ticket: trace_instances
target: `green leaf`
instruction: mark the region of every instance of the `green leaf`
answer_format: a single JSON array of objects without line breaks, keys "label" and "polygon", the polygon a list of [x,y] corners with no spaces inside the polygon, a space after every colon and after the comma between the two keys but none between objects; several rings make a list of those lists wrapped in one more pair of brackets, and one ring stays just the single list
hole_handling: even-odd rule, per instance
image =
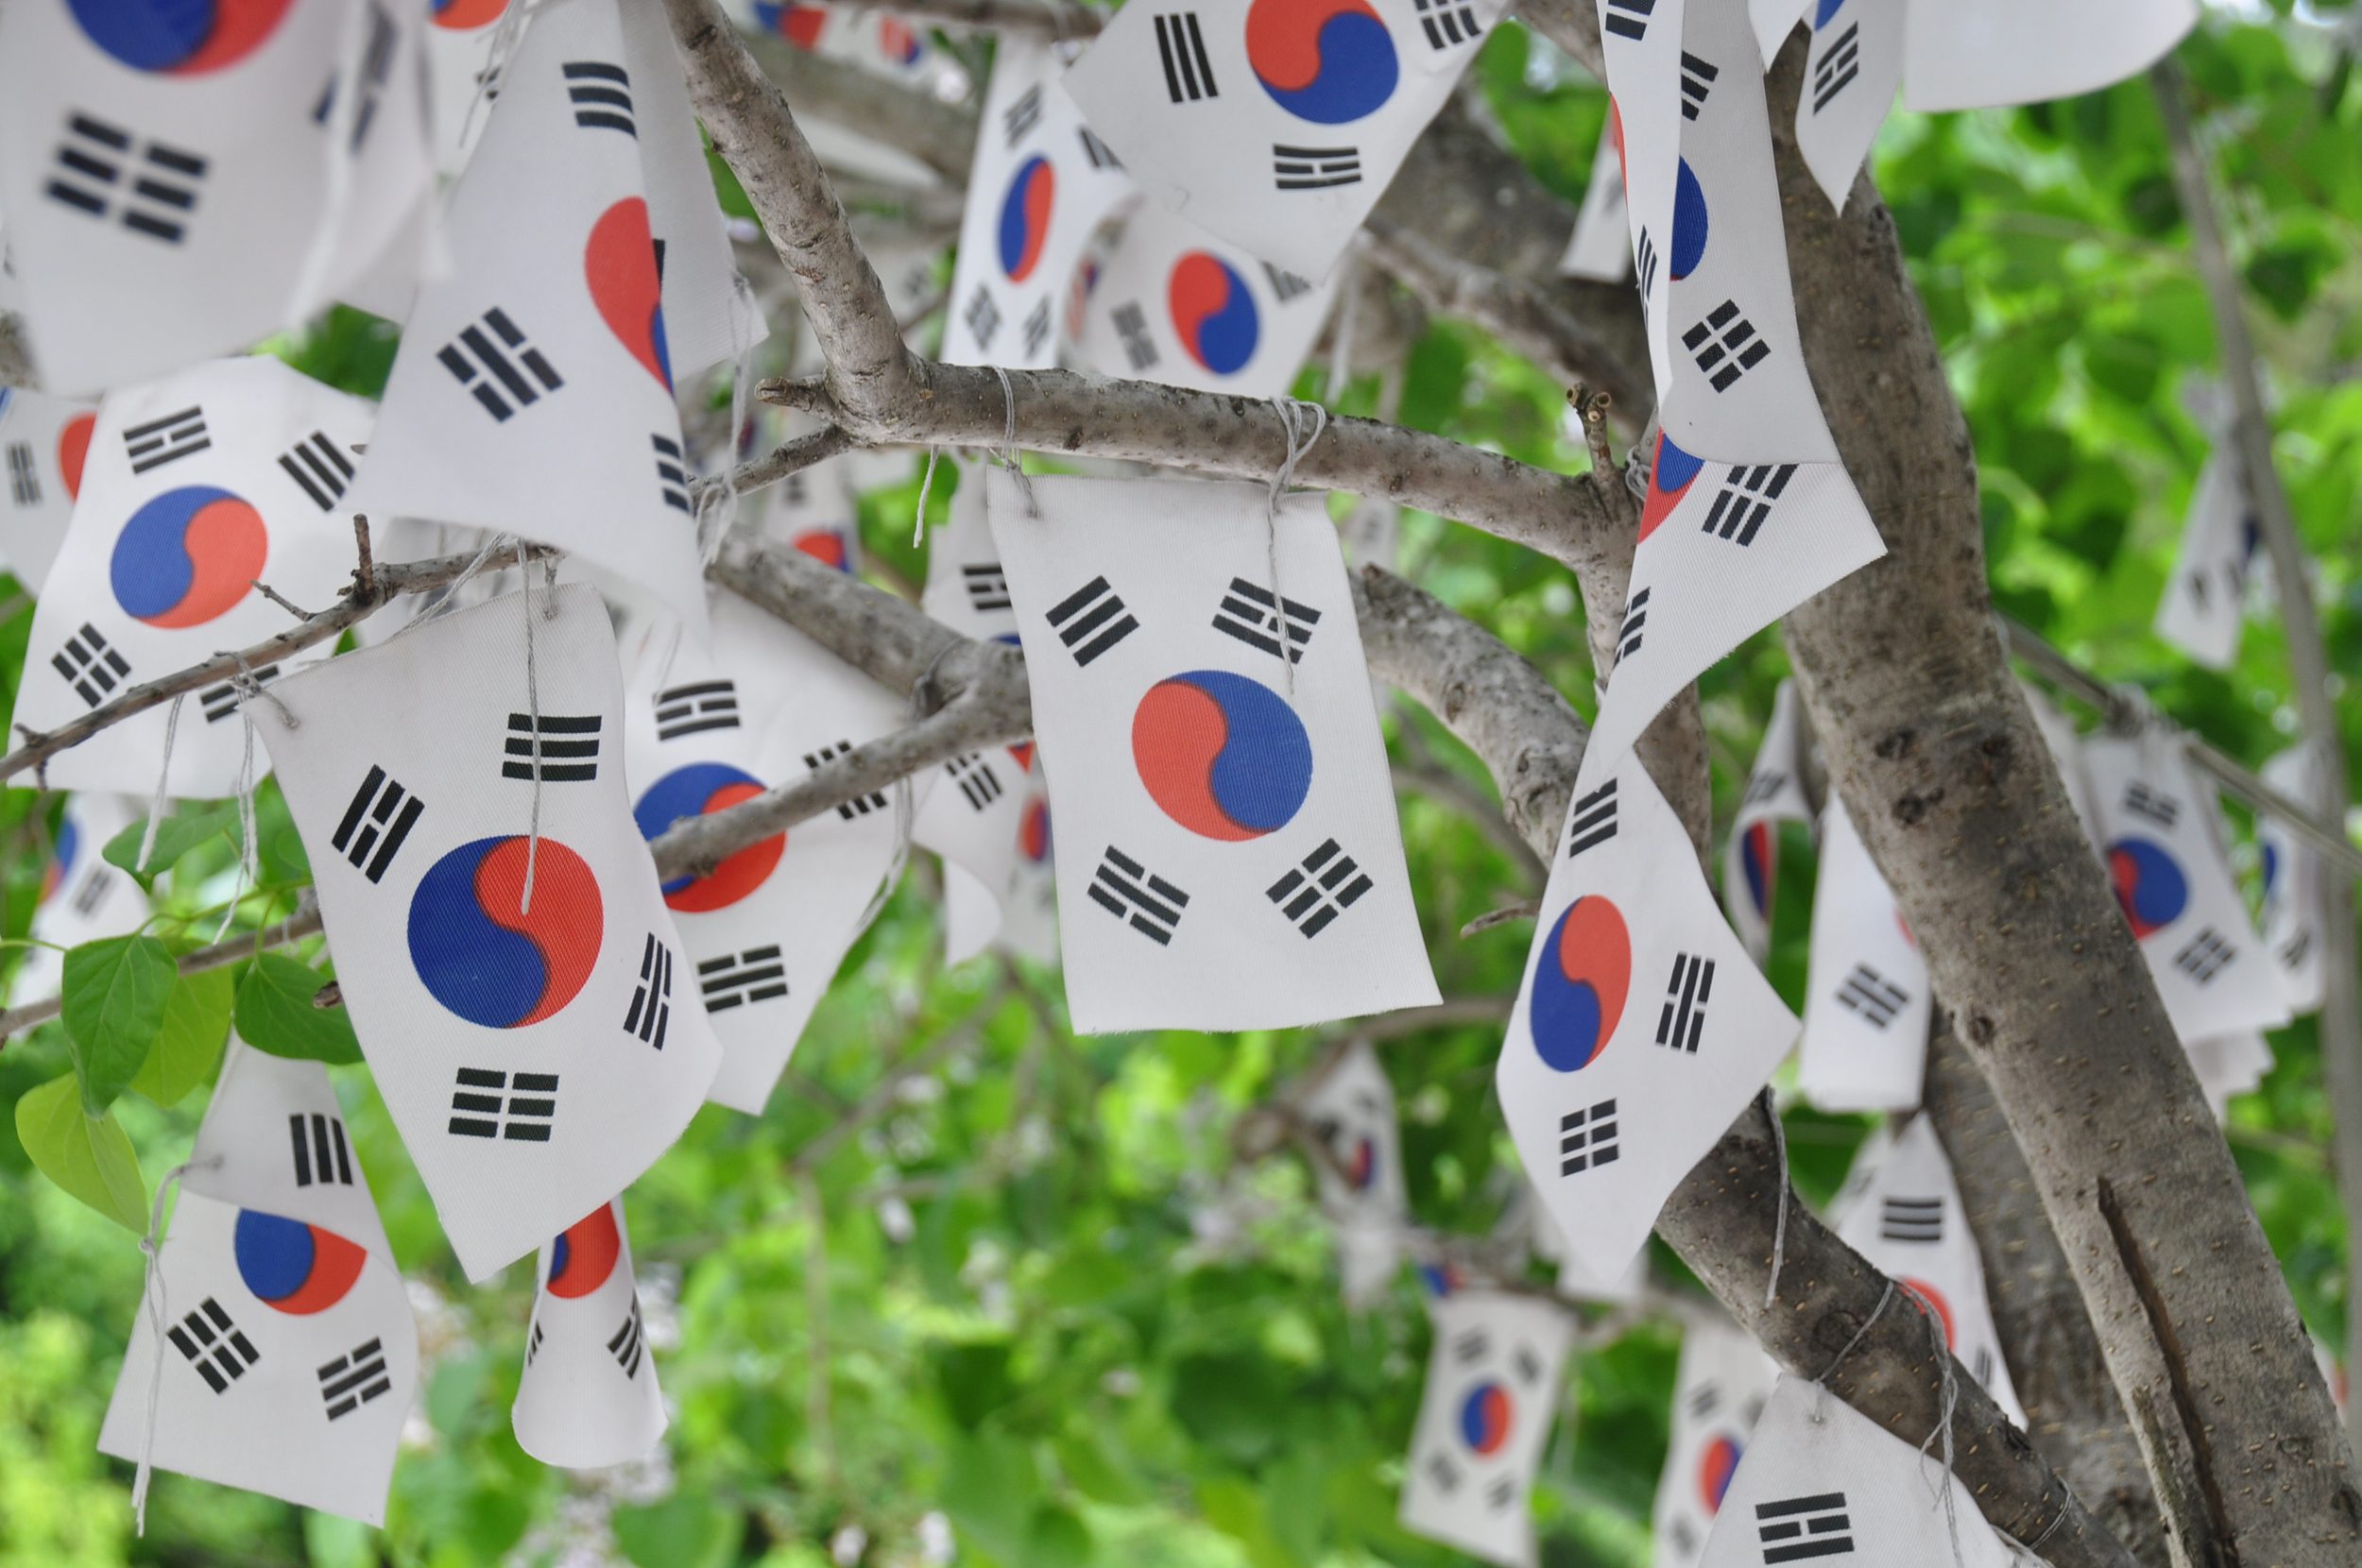
[{"label": "green leaf", "polygon": [[157,840],[144,873],[137,867],[146,825],[145,818],[121,830],[103,846],[102,857],[110,863],[134,875],[144,886],[151,886],[155,878],[172,867],[183,855],[204,843],[227,833],[233,845],[236,838],[237,808],[233,802],[197,808],[164,819],[158,827]]},{"label": "green leaf", "polygon": [[224,1047],[231,1022],[235,986],[232,971],[223,968],[178,975],[167,999],[162,1029],[140,1071],[132,1078],[129,1087],[160,1105],[174,1105],[209,1076]]},{"label": "green leaf", "polygon": [[237,984],[233,1019],[240,1037],[257,1048],[277,1056],[341,1065],[361,1061],[357,1041],[344,1007],[315,1008],[312,998],[330,978],[300,962],[282,954],[263,953],[244,971]]},{"label": "green leaf", "polygon": [[625,1555],[639,1568],[724,1568],[737,1558],[745,1516],[704,1495],[681,1491],[652,1505],[617,1507],[610,1515],[610,1525]]},{"label": "green leaf", "polygon": [[67,952],[64,962],[61,1010],[87,1110],[94,1115],[105,1111],[138,1074],[159,1036],[178,967],[163,943],[147,936],[121,936],[85,944]]},{"label": "green leaf", "polygon": [[22,1096],[16,1105],[16,1127],[21,1143],[38,1169],[67,1193],[136,1234],[145,1235],[148,1220],[146,1189],[128,1138],[110,1114],[93,1116],[85,1113],[74,1075],[63,1075]]}]

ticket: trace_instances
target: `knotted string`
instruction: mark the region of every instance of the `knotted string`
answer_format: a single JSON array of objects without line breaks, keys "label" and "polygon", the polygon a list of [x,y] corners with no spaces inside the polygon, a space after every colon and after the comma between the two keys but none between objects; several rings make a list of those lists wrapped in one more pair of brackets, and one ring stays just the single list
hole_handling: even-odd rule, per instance
[{"label": "knotted string", "polygon": [[1038,519],[1041,515],[1029,477],[1023,469],[1017,445],[1017,421],[1014,387],[1006,368],[997,365],[992,367],[1000,380],[1004,395],[1005,421],[1001,458],[1016,480],[1024,497],[1029,516]]},{"label": "knotted string", "polygon": [[163,757],[147,819],[135,866],[137,872],[145,874],[157,840],[160,823],[166,808],[169,769],[177,733],[177,726],[185,693],[174,695],[168,708]]},{"label": "knotted string", "polygon": [[459,575],[444,588],[434,602],[389,636],[390,641],[448,612],[458,603],[459,594],[484,569],[488,561],[503,549],[518,544],[517,537],[507,534],[493,534]]},{"label": "knotted string", "polygon": [[[1892,1279],[1889,1278],[1880,1299],[1874,1310],[1815,1381],[1823,1401],[1828,1397],[1827,1381],[1867,1335],[1894,1297],[1897,1288]],[[1811,1419],[1818,1423],[1826,1419],[1817,1408]]]},{"label": "knotted string", "polygon": [[733,364],[728,430],[718,484],[709,484],[699,492],[696,518],[702,564],[710,567],[738,519],[741,492],[737,479],[736,444],[745,425],[748,393],[752,378],[755,341],[747,325],[750,315],[759,314],[750,285],[733,263],[730,273],[733,298],[730,320]]},{"label": "knotted string", "polygon": [[159,1263],[164,1207],[172,1191],[190,1169],[218,1167],[219,1156],[181,1163],[167,1172],[158,1185],[151,1206],[150,1225],[139,1244],[145,1262],[145,1278],[143,1298],[148,1311],[153,1356],[143,1417],[143,1434],[131,1493],[136,1533],[144,1538],[145,1502],[152,1473],[152,1452],[155,1439],[163,1356],[169,1321],[166,1289]]},{"label": "knotted string", "polygon": [[1759,1098],[1771,1127],[1779,1170],[1774,1237],[1765,1304],[1767,1311],[1776,1303],[1780,1276],[1784,1262],[1785,1235],[1788,1221],[1788,1198],[1790,1185],[1789,1163],[1784,1127],[1771,1085],[1765,1084]]},{"label": "knotted string", "polygon": [[1955,1442],[1952,1427],[1959,1393],[1954,1361],[1936,1313],[1922,1311],[1941,1372],[1941,1411],[1939,1423],[1918,1448],[1923,1460],[1928,1457],[1929,1448],[1941,1440],[1943,1474],[1933,1482],[1939,1489],[1956,1568],[1965,1568],[1951,1477],[1955,1459]]},{"label": "knotted string", "polygon": [[1277,395],[1271,401],[1281,421],[1286,448],[1283,459],[1271,479],[1267,496],[1267,585],[1273,600],[1272,613],[1274,633],[1281,653],[1287,697],[1292,701],[1295,693],[1294,670],[1298,656],[1290,637],[1281,588],[1277,543],[1278,507],[1298,463],[1324,432],[1329,417],[1325,406]]}]

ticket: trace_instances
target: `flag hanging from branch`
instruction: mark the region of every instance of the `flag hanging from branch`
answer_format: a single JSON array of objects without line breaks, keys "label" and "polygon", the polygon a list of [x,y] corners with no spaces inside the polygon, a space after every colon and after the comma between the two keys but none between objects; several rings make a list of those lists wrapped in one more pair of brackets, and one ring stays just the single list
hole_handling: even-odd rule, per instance
[{"label": "flag hanging from branch", "polygon": [[1932,988],[1924,959],[1893,896],[1840,800],[1832,795],[1823,812],[1820,865],[1811,928],[1807,996],[1797,1086],[1815,1106],[1830,1112],[1908,1109],[1920,1104],[1932,1012]]},{"label": "flag hanging from branch", "polygon": [[1805,789],[1806,746],[1794,682],[1783,679],[1775,690],[1772,710],[1762,736],[1725,850],[1723,872],[1723,901],[1737,933],[1758,965],[1768,954],[1779,857],[1779,826],[1786,822],[1811,823],[1812,814]]},{"label": "flag hanging from branch", "polygon": [[1656,1568],[1692,1568],[1699,1560],[1770,1393],[1776,1369],[1757,1342],[1726,1320],[1718,1317],[1693,1321],[1685,1330],[1676,1372],[1669,1447],[1652,1510],[1652,1529],[1657,1548]]},{"label": "flag hanging from branch", "polygon": [[0,560],[28,593],[40,594],[62,543],[79,488],[96,418],[94,406],[20,388],[0,388]]},{"label": "flag hanging from branch", "polygon": [[1402,1487],[1399,1516],[1404,1528],[1508,1568],[1531,1568],[1535,1557],[1529,1493],[1561,1399],[1564,1364],[1573,1335],[1566,1312],[1545,1299],[1478,1289],[1449,1291],[1430,1304],[1433,1335],[1425,1389]]},{"label": "flag hanging from branch", "polygon": [[1612,111],[1599,136],[1593,165],[1572,235],[1559,269],[1563,274],[1600,282],[1619,283],[1630,274],[1632,261],[1618,124]]},{"label": "flag hanging from branch", "polygon": [[[2256,824],[2263,883],[2261,914],[2262,937],[2281,973],[2284,992],[2293,1013],[2317,1012],[2324,1001],[2326,986],[2325,954],[2319,939],[2321,913],[2330,876],[2316,851],[2306,846],[2278,816],[2259,811]],[[2309,749],[2300,746],[2279,753],[2264,767],[2264,779],[2299,801],[2309,803],[2318,799],[2314,783],[2319,766]]]},{"label": "flag hanging from branch", "polygon": [[43,877],[28,934],[36,944],[28,948],[12,982],[12,997],[18,1004],[57,995],[61,986],[64,950],[91,941],[138,930],[145,925],[152,912],[149,898],[133,877],[103,859],[103,849],[114,836],[145,818],[145,804],[123,795],[94,792],[74,794],[66,803]]},{"label": "flag hanging from branch", "polygon": [[431,102],[436,169],[444,175],[459,175],[482,134],[498,96],[499,81],[492,51],[511,0],[449,0],[431,9],[425,35],[424,57]]},{"label": "flag hanging from branch", "polygon": [[2155,614],[2154,628],[2159,637],[2208,669],[2226,670],[2235,664],[2246,614],[2251,571],[2261,539],[2260,522],[2249,500],[2238,455],[2226,440],[2211,452],[2199,476],[2187,512],[2173,571]]},{"label": "flag hanging from branch", "polygon": [[668,1425],[634,1271],[620,1197],[603,1204],[544,1244],[537,1259],[537,1287],[527,1337],[526,1356],[510,1416],[520,1447],[544,1463],[570,1469],[600,1468],[639,1459],[653,1448]]},{"label": "flag hanging from branch", "polygon": [[2187,1049],[2193,1070],[2218,1121],[2222,1119],[2230,1099],[2258,1088],[2276,1062],[2268,1042],[2260,1031],[2245,1031],[2223,1036],[2187,1042]]},{"label": "flag hanging from branch", "polygon": [[1365,1041],[1349,1045],[1301,1102],[1300,1112],[1323,1153],[1313,1164],[1322,1205],[1338,1228],[1344,1299],[1350,1307],[1365,1307],[1375,1303],[1398,1272],[1402,1257],[1402,1234],[1409,1221],[1407,1192],[1401,1166],[1398,1118],[1393,1085],[1376,1054]]}]

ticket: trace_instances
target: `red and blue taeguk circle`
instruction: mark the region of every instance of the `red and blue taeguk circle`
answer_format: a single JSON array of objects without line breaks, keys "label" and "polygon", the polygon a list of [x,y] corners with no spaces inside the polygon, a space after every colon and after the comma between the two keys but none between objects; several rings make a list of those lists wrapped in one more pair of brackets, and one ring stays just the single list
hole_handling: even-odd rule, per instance
[{"label": "red and blue taeguk circle", "polygon": [[[764,787],[757,777],[728,764],[709,761],[686,764],[664,775],[641,796],[634,809],[635,823],[644,839],[653,841],[680,819],[716,812],[762,793]],[[703,913],[727,908],[759,891],[779,864],[787,842],[783,831],[733,853],[704,878],[685,874],[661,884],[665,905],[676,911]]]},{"label": "red and blue taeguk circle", "polygon": [[2137,939],[2143,938],[2173,923],[2187,908],[2189,884],[2175,857],[2154,841],[2130,834],[2108,844],[2106,855],[2115,894]]},{"label": "red and blue taeguk circle", "polygon": [[1596,1060],[1616,1031],[1629,993],[1632,961],[1629,931],[1618,908],[1603,895],[1582,895],[1561,914],[1544,946],[1529,997],[1529,1022],[1536,1051],[1548,1065],[1559,1072],[1576,1072]]},{"label": "red and blue taeguk circle", "polygon": [[1136,708],[1131,741],[1137,772],[1155,803],[1175,823],[1201,836],[1230,843],[1256,839],[1283,827],[1293,818],[1307,798],[1313,773],[1313,753],[1305,726],[1283,699],[1257,680],[1226,672],[1201,670],[1168,677],[1149,689]]},{"label": "red and blue taeguk circle", "polygon": [[84,412],[68,420],[60,433],[58,455],[59,467],[70,498],[78,498],[79,487],[94,424],[95,413]]},{"label": "red and blue taeguk circle", "polygon": [[414,969],[435,998],[457,1016],[485,1027],[505,1029],[539,1024],[565,1008],[587,983],[601,948],[604,925],[603,901],[594,873],[578,853],[545,833],[532,848],[535,884],[530,911],[522,906],[530,841],[523,835],[489,836],[454,848],[430,868],[412,895],[406,934]]},{"label": "red and blue taeguk circle", "polygon": [[822,7],[796,3],[790,0],[756,0],[754,13],[759,28],[783,38],[806,50],[816,48],[826,28],[830,14]]},{"label": "red and blue taeguk circle", "polygon": [[58,836],[43,876],[42,887],[37,902],[45,903],[70,876],[79,850],[81,834],[77,824],[69,816],[61,820]]},{"label": "red and blue taeguk circle", "polygon": [[1487,1378],[1475,1384],[1463,1397],[1459,1414],[1460,1434],[1469,1449],[1479,1456],[1489,1457],[1498,1453],[1510,1438],[1514,1419],[1514,1404],[1507,1389],[1498,1382]]},{"label": "red and blue taeguk circle", "polygon": [[924,43],[918,31],[898,18],[881,17],[877,25],[877,38],[881,54],[891,63],[906,67],[915,64],[924,52]]},{"label": "red and blue taeguk circle", "polygon": [[431,18],[435,25],[448,30],[464,31],[482,27],[497,20],[506,9],[509,0],[434,0]]},{"label": "red and blue taeguk circle", "polygon": [[234,65],[266,42],[293,7],[294,0],[69,0],[69,10],[91,42],[122,65],[148,74],[185,77],[202,76]]},{"label": "red and blue taeguk circle", "polygon": [[256,1210],[240,1210],[232,1234],[234,1259],[243,1283],[258,1299],[282,1313],[300,1316],[317,1313],[341,1303],[359,1276],[368,1256],[362,1246],[320,1227]]},{"label": "red and blue taeguk circle", "polygon": [[1044,249],[1053,209],[1056,181],[1054,169],[1047,158],[1037,154],[1023,162],[1011,177],[1001,209],[997,232],[999,263],[1005,276],[1013,282],[1024,282],[1036,269]]},{"label": "red and blue taeguk circle", "polygon": [[1375,1138],[1363,1133],[1355,1140],[1350,1159],[1346,1162],[1345,1172],[1350,1187],[1357,1191],[1367,1191],[1376,1182],[1378,1171],[1378,1151]]},{"label": "red and blue taeguk circle", "polygon": [[143,503],[125,525],[114,545],[110,567],[111,588],[123,610],[151,626],[168,629],[191,627],[213,621],[243,601],[264,570],[268,554],[268,529],[254,505],[231,492],[213,486],[178,486]]},{"label": "red and blue taeguk circle", "polygon": [[1230,375],[1243,367],[1252,358],[1259,341],[1259,316],[1252,295],[1242,276],[1223,260],[1202,249],[1185,252],[1174,264],[1168,280],[1167,300],[1170,319],[1184,349],[1199,366],[1212,374]]},{"label": "red and blue taeguk circle", "polygon": [[1668,258],[1669,274],[1675,281],[1686,279],[1701,262],[1707,243],[1709,223],[1706,199],[1702,185],[1685,158],[1678,162],[1671,228],[1671,244]]},{"label": "red and blue taeguk circle", "polygon": [[1049,806],[1045,799],[1036,798],[1027,803],[1020,819],[1018,840],[1020,852],[1029,863],[1038,865],[1049,860],[1053,847],[1052,825]]},{"label": "red and blue taeguk circle", "polygon": [[1254,0],[1246,18],[1245,45],[1250,65],[1259,83],[1279,106],[1300,119],[1322,125],[1339,125],[1361,119],[1387,103],[1398,81],[1401,68],[1385,23],[1367,0]]},{"label": "red and blue taeguk circle", "polygon": [[1743,1444],[1728,1433],[1719,1433],[1705,1444],[1700,1455],[1696,1477],[1700,1503],[1707,1518],[1717,1515],[1743,1455]]},{"label": "red and blue taeguk circle", "polygon": [[590,1294],[608,1280],[621,1254],[622,1243],[611,1202],[605,1204],[559,1235],[553,1243],[547,1287],[553,1295],[572,1299]]},{"label": "red and blue taeguk circle", "polygon": [[1678,507],[1703,468],[1703,459],[1690,455],[1660,431],[1652,469],[1650,487],[1645,500],[1638,536],[1644,541]]},{"label": "red and blue taeguk circle", "polygon": [[1769,822],[1760,822],[1751,826],[1742,836],[1740,844],[1740,862],[1750,906],[1759,918],[1769,918],[1775,884],[1778,847],[1774,825]]},{"label": "red and blue taeguk circle", "polygon": [[852,570],[851,550],[845,532],[836,526],[822,525],[797,535],[790,541],[793,548],[838,572],[849,573]]},{"label": "red and blue taeguk circle", "polygon": [[668,391],[673,387],[661,302],[661,283],[645,200],[630,196],[610,206],[593,225],[585,247],[585,278],[593,304],[614,336]]}]

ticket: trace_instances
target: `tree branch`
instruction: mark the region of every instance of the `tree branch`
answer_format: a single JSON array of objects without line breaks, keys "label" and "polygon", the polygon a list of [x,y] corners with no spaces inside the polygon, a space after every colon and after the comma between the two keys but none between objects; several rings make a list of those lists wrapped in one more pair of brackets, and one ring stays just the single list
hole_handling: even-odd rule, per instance
[{"label": "tree branch", "polygon": [[814,118],[846,127],[915,158],[954,187],[965,186],[973,158],[977,122],[975,111],[845,62],[823,57],[773,35],[758,34],[745,39],[750,52],[764,75],[777,83],[788,98]]}]

